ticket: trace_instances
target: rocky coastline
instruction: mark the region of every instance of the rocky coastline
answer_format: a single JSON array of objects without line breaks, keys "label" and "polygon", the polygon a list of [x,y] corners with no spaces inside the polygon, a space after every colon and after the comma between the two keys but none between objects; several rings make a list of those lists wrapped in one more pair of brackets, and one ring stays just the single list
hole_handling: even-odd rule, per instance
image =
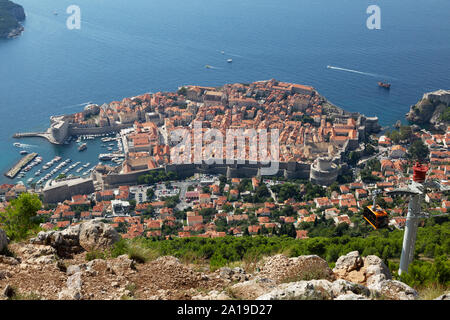
[{"label": "rocky coastline", "polygon": [[411,123],[421,126],[428,127],[433,130],[440,131],[445,131],[450,123],[450,119],[449,115],[450,109],[450,90],[437,90],[437,91],[426,93],[418,103],[410,107],[410,111],[406,115],[406,119]]},{"label": "rocky coastline", "polygon": [[12,2],[8,0],[0,0],[0,39],[8,39],[15,38],[21,35],[24,30],[23,23],[25,21],[26,17],[24,9],[22,6]]}]

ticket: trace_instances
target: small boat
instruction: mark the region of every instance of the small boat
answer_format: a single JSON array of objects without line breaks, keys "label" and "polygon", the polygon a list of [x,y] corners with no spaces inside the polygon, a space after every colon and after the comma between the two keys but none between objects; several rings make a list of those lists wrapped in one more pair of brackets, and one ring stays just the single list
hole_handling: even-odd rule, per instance
[{"label": "small boat", "polygon": [[12,144],[14,145],[13,146],[17,147],[21,147],[21,144],[17,142]]},{"label": "small boat", "polygon": [[213,68],[209,65],[205,65],[205,68],[209,69]]},{"label": "small boat", "polygon": [[79,152],[83,151],[87,149],[87,145],[88,144],[84,143],[82,144],[78,147],[78,151],[81,151]]},{"label": "small boat", "polygon": [[25,150],[21,150],[20,153],[20,154],[24,155],[29,153]]},{"label": "small boat", "polygon": [[58,13],[57,11],[53,11],[53,13],[55,16],[59,14]]},{"label": "small boat", "polygon": [[232,63],[234,61],[232,59],[228,59],[227,61],[228,63]]},{"label": "small boat", "polygon": [[221,54],[225,54],[225,52],[223,51],[221,51]]},{"label": "small boat", "polygon": [[385,82],[380,82],[382,81],[378,82],[378,85],[383,88],[390,89],[391,85],[392,84]]}]

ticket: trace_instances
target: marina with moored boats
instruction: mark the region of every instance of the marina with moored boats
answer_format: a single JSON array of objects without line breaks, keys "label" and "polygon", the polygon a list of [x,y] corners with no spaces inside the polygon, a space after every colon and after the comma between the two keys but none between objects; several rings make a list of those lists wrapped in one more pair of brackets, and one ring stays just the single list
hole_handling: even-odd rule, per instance
[{"label": "marina with moored boats", "polygon": [[[23,156],[14,167],[4,174],[9,178],[38,189],[42,187],[49,181],[76,177],[85,177],[89,176],[98,164],[111,162],[111,165],[117,165],[122,163],[124,159],[121,140],[119,135],[114,133],[108,134],[70,136],[64,144],[55,148],[56,155],[40,154],[37,152],[40,148],[38,143],[34,144],[26,144],[16,142],[12,144],[22,152]],[[101,160],[99,155],[105,152],[107,146],[111,156]],[[44,161],[44,157],[48,159]]]}]

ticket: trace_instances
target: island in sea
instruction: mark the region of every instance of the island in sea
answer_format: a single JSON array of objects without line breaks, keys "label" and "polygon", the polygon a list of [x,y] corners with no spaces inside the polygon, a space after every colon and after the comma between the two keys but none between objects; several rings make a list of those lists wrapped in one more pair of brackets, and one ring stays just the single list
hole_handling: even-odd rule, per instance
[{"label": "island in sea", "polygon": [[22,24],[26,17],[23,7],[8,0],[0,0],[0,39],[4,39],[17,37],[23,32],[24,28]]}]

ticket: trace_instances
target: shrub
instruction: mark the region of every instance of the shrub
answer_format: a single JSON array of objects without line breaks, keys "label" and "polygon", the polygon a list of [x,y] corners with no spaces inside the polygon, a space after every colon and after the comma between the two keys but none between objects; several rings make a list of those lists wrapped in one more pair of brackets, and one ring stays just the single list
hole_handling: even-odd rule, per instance
[{"label": "shrub", "polygon": [[89,261],[91,261],[97,259],[103,259],[103,260],[107,258],[107,254],[105,252],[97,250],[93,250],[88,252],[87,252],[86,256],[86,260]]}]

